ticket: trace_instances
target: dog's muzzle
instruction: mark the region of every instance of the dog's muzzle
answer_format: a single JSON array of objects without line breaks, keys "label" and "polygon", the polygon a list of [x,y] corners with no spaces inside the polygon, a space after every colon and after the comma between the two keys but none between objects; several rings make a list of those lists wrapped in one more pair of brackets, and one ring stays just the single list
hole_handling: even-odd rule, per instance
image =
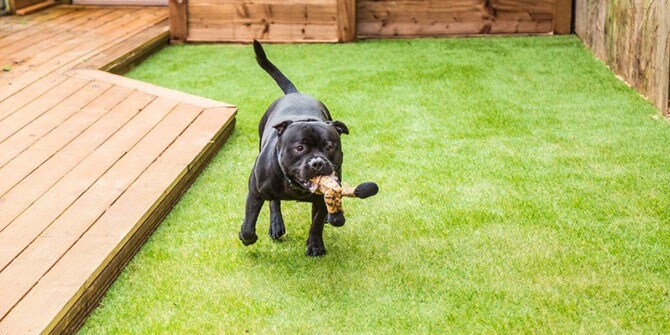
[{"label": "dog's muzzle", "polygon": [[333,171],[332,164],[325,159],[321,157],[313,157],[307,161],[307,166],[312,173],[316,176],[323,175],[330,175]]}]

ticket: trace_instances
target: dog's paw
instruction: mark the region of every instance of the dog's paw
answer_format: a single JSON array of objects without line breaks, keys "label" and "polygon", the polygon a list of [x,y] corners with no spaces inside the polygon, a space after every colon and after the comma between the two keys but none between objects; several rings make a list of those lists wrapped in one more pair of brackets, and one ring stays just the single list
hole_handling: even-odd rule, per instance
[{"label": "dog's paw", "polygon": [[256,234],[254,233],[246,233],[240,232],[238,236],[239,238],[245,246],[247,246],[253,244],[257,241],[258,238]]},{"label": "dog's paw", "polygon": [[312,257],[316,257],[325,255],[326,254],[326,250],[324,246],[312,246],[308,245],[306,252],[306,256]]},{"label": "dog's paw", "polygon": [[280,238],[284,235],[286,231],[284,222],[280,219],[274,219],[276,220],[271,220],[269,231],[269,235],[271,238],[276,240]]},{"label": "dog's paw", "polygon": [[314,241],[310,239],[308,239],[306,244],[307,244],[306,256],[314,257],[326,255],[326,249],[322,241]]}]

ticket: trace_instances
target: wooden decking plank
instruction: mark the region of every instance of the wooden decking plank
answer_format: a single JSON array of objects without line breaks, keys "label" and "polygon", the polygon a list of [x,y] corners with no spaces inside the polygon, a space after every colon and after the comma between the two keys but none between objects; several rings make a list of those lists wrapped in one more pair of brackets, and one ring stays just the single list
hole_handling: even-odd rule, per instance
[{"label": "wooden decking plank", "polygon": [[[137,10],[140,16],[136,17],[132,14],[125,15],[118,19],[107,23],[95,29],[96,34],[90,32],[78,38],[66,42],[68,50],[62,50],[58,48],[55,52],[60,54],[51,56],[47,61],[43,63],[44,53],[38,55],[43,59],[34,62],[39,63],[28,71],[26,66],[13,72],[12,77],[0,79],[0,86],[6,91],[5,96],[11,95],[43,77],[54,72],[62,73],[87,59],[92,57],[126,37],[135,33],[144,27],[152,25],[164,19],[164,15],[154,11],[144,10]],[[4,98],[0,92],[0,99]],[[125,29],[119,29],[120,25]],[[82,38],[85,42],[81,42]]]},{"label": "wooden decking plank", "polygon": [[[68,199],[78,196],[78,191],[91,185],[90,176],[86,178],[84,172],[95,171],[104,167],[95,164],[108,161],[92,162],[82,165],[81,158],[88,158],[101,147],[127,143],[119,140],[119,136],[123,135],[128,136],[128,142],[144,134],[128,134],[128,130],[120,133],[119,129],[129,129],[124,125],[136,116],[137,112],[146,106],[154,98],[143,93],[135,92],[121,102],[115,100],[116,105],[101,119],[38,168],[2,197],[3,203],[0,209],[0,240],[14,219],[20,216],[24,219],[44,220],[48,217],[59,215],[58,206]],[[21,229],[21,223],[15,223],[13,229]],[[71,169],[78,169],[75,174],[79,179],[73,177]],[[128,149],[123,145],[115,150],[123,150]],[[0,269],[4,266],[0,263]]]},{"label": "wooden decking plank", "polygon": [[13,86],[5,87],[0,91],[0,107],[4,110],[8,108],[15,110],[19,108],[43,94],[51,88],[66,79],[64,76],[57,74],[51,74],[31,83],[24,87]]},{"label": "wooden decking plank", "polygon": [[90,51],[82,57],[68,64],[67,70],[72,69],[86,60],[91,59],[110,48],[114,48],[120,43],[134,35],[150,27],[158,24],[167,18],[167,12],[164,8],[158,7],[148,7],[144,9],[149,17],[148,20],[144,21],[144,25],[139,26],[130,31],[130,30],[121,36],[117,36],[112,40],[111,40],[105,45]]},{"label": "wooden decking plank", "polygon": [[181,102],[205,108],[228,107],[233,107],[232,105],[218,101],[162,87],[117,75],[111,74],[103,71],[93,70],[77,69],[67,72],[67,75],[86,80],[99,80],[130,88],[137,89],[161,97],[171,98]]},{"label": "wooden decking plank", "polygon": [[0,63],[4,63],[8,57],[26,47],[35,46],[35,43],[38,43],[58,33],[72,24],[72,22],[83,16],[90,15],[93,11],[76,10],[66,15],[61,16],[49,21],[49,25],[40,25],[31,29],[22,30],[7,36],[0,38]]},{"label": "wooden decking plank", "polygon": [[[122,157],[144,137],[148,131],[157,125],[168,112],[176,106],[175,102],[160,98],[153,101],[135,117],[70,171],[61,179],[37,199],[24,196],[30,191],[24,190],[17,194],[20,198],[14,206],[8,207],[11,211],[10,215],[25,208],[4,230],[0,231],[0,269],[2,269],[23,249],[83,194]],[[147,100],[146,94],[135,92],[128,100],[137,105],[130,108],[136,111],[144,106]],[[29,207],[24,207],[29,202]],[[137,97],[137,100],[131,99]]]},{"label": "wooden decking plank", "polygon": [[42,16],[48,14],[53,15],[54,11],[62,10],[59,8],[49,8],[34,14],[29,17],[18,17],[14,15],[5,15],[0,23],[0,32],[8,31],[11,29],[20,28],[30,23],[35,24],[35,21],[37,21],[39,16]]},{"label": "wooden decking plank", "polygon": [[21,129],[33,120],[45,113],[51,108],[59,103],[68,97],[88,83],[88,81],[82,80],[67,80],[55,87],[42,96],[9,115],[2,115],[2,111],[0,111],[0,143]]},{"label": "wooden decking plank", "polygon": [[0,274],[0,316],[7,312],[3,307],[14,305],[39,279],[105,211],[171,144],[185,128],[187,128],[200,113],[202,108],[185,105],[177,107],[155,127],[135,146],[124,155],[79,198],[11,263]]},{"label": "wooden decking plank", "polygon": [[48,329],[51,334],[74,333],[82,326],[87,316],[95,309],[105,293],[126,265],[138,251],[179,200],[181,196],[195,180],[210,160],[222,146],[234,129],[235,119],[231,119],[206,147],[200,156],[199,161],[195,161],[189,165],[189,169],[176,180],[170,188],[171,192],[166,192],[160,199],[152,212],[143,217],[131,234],[129,233],[121,246],[106,258],[106,265],[96,275],[81,294],[76,295],[74,302],[70,302],[54,321],[58,321],[55,326],[49,325]]},{"label": "wooden decking plank", "polygon": [[21,31],[32,28],[35,26],[40,25],[72,12],[76,9],[63,6],[58,6],[47,9],[31,15],[28,17],[20,17],[12,16],[3,18],[0,22],[0,38],[2,38]]},{"label": "wooden decking plank", "polygon": [[123,73],[129,66],[137,63],[148,55],[153,53],[161,44],[167,45],[169,41],[169,30],[168,17],[166,19],[116,44],[112,47],[108,48],[92,58],[83,62],[76,67],[77,68],[107,71],[114,73]]},{"label": "wooden decking plank", "polygon": [[47,92],[55,86],[65,81],[67,78],[60,75],[50,75],[32,83],[24,90],[0,90],[0,112],[3,116],[1,118],[3,118],[29,103]]},{"label": "wooden decking plank", "polygon": [[139,10],[137,11],[126,11],[120,16],[109,21],[99,22],[91,22],[92,28],[81,34],[76,38],[72,38],[69,34],[65,34],[59,38],[55,39],[54,46],[43,52],[39,52],[16,68],[11,71],[0,75],[0,86],[15,82],[19,79],[28,78],[37,78],[54,70],[74,60],[90,51],[105,45],[118,36],[122,36],[139,28],[146,24],[144,20],[151,16],[152,12]]},{"label": "wooden decking plank", "polygon": [[10,35],[11,39],[7,38],[0,41],[0,64],[8,64],[16,66],[20,66],[36,54],[50,48],[63,42],[63,38],[75,38],[74,32],[79,32],[90,27],[87,23],[91,23],[98,22],[103,17],[112,16],[119,12],[112,9],[102,9],[100,10],[78,10],[77,12],[64,16],[67,20],[54,27],[45,27],[40,31],[28,30],[33,33],[28,36],[22,36]]},{"label": "wooden decking plank", "polygon": [[[44,32],[38,34],[25,39],[23,43],[28,42],[33,42],[30,46],[7,56],[0,58],[14,64],[18,64],[18,67],[34,67],[40,61],[51,59],[51,55],[62,52],[61,46],[69,41],[76,41],[82,33],[93,32],[92,30],[107,23],[119,18],[129,13],[109,8],[111,9],[89,10],[80,10],[76,13],[80,14],[73,20],[66,22],[59,26],[54,28],[49,28]],[[34,58],[35,54],[41,58]]]},{"label": "wooden decking plank", "polygon": [[[165,15],[160,14],[155,11],[142,8],[133,10],[129,9],[118,9],[115,11],[123,15],[112,19],[107,19],[102,22],[93,29],[85,30],[87,34],[99,37],[97,42],[104,42],[102,43],[92,43],[88,44],[84,47],[78,47],[79,51],[88,52],[94,50],[121,36],[131,35],[144,28],[152,25],[166,17]],[[66,49],[66,51],[71,52],[74,50]],[[158,21],[153,20],[158,18]]]},{"label": "wooden decking plank", "polygon": [[[50,185],[56,182],[64,173],[74,166],[97,146],[105,140],[103,134],[110,136],[116,128],[110,127],[108,121],[97,121],[106,115],[117,105],[133,92],[132,90],[122,87],[114,86],[63,123],[33,144],[30,150],[23,152],[0,168],[0,173],[3,177],[0,181],[0,197],[29,175],[32,176],[22,183],[32,186],[31,190],[36,193],[41,185]],[[91,134],[98,134],[97,140],[90,140]],[[0,221],[0,231],[7,225]],[[95,123],[102,123],[101,127]]]},{"label": "wooden decking plank", "polygon": [[73,247],[49,271],[0,323],[0,334],[4,330],[10,329],[22,332],[39,331],[50,331],[68,312],[96,278],[100,274],[119,251],[155,211],[168,194],[159,191],[170,188],[188,171],[188,167],[179,162],[186,156],[196,159],[213,144],[217,137],[222,135],[232,121],[232,113],[215,112],[206,110],[155,163],[150,166],[140,177]]},{"label": "wooden decking plank", "polygon": [[[127,263],[133,257],[178,201],[181,196],[195,180],[210,160],[218,151],[234,129],[235,119],[234,120],[235,109],[222,109],[229,118],[226,122],[201,150],[197,156],[166,189],[163,194],[159,196],[149,212],[142,217],[128,234],[124,236],[123,242],[118,244],[116,249],[109,255],[95,273],[93,280],[86,282],[86,287],[82,294],[75,297],[74,303],[69,302],[67,307],[63,310],[55,320],[60,319],[54,328],[49,327],[51,333],[55,334],[62,333],[75,333],[83,323],[86,317],[97,305],[107,290]],[[181,155],[182,159],[189,155]],[[176,143],[182,143],[181,139]]]},{"label": "wooden decking plank", "polygon": [[[68,97],[46,113],[35,119],[22,129],[0,143],[0,175],[4,175],[2,172],[2,167],[19,154],[41,139],[45,135],[65,122],[78,111],[100,95],[109,89],[112,85],[107,83],[95,82],[90,82],[84,87]],[[0,186],[0,195],[4,194]]]},{"label": "wooden decking plank", "polygon": [[[172,162],[171,168],[183,168],[175,179],[178,170],[173,170],[174,174],[169,179],[174,180],[151,206],[149,211],[132,227],[131,231],[124,235],[118,228],[114,228],[116,234],[122,241],[113,252],[109,254],[95,272],[93,281],[89,284],[88,280],[83,294],[79,296],[72,307],[66,307],[69,309],[62,318],[59,315],[56,319],[61,318],[55,330],[76,331],[83,322],[83,318],[96,306],[109,286],[124,266],[140,248],[144,242],[167,214],[208,162],[223,144],[232,131],[234,123],[234,110],[225,110],[230,117],[214,136],[209,135],[211,138],[187,167]],[[154,175],[153,181],[146,184],[138,183],[145,186],[145,191],[153,187],[160,187],[161,183]],[[167,172],[169,169],[167,165],[156,165],[154,171]],[[217,121],[211,125],[220,125]],[[183,158],[191,155],[179,155]],[[179,141],[180,144],[188,141]],[[167,159],[163,163],[171,161]],[[132,224],[132,220],[127,222]]]}]

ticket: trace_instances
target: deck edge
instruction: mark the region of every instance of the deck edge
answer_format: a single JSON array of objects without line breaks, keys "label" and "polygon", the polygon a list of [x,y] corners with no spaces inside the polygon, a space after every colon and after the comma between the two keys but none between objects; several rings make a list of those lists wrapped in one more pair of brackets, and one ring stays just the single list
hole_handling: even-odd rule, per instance
[{"label": "deck edge", "polygon": [[81,79],[94,81],[95,80],[101,81],[128,88],[140,90],[149,94],[169,99],[176,100],[180,102],[193,105],[204,108],[214,108],[221,107],[236,108],[236,106],[222,102],[159,86],[136,80],[99,70],[80,69],[77,69],[66,72],[68,76]]},{"label": "deck edge", "polygon": [[[234,130],[236,121],[236,108],[232,114],[227,125],[217,133],[208,146],[203,147],[201,154],[195,158],[193,162],[186,167],[187,171],[184,176],[165,196],[158,199],[158,204],[143,222],[138,223],[139,228],[134,232],[129,232],[129,238],[116,254],[112,258],[108,264],[104,265],[98,276],[92,279],[91,284],[84,288],[82,293],[65,313],[61,319],[50,325],[52,327],[43,331],[52,334],[75,334],[93,310],[97,307],[107,291],[129,262],[141,248],[190,186],[197,178],[227,140]],[[229,111],[234,108],[224,107]]]},{"label": "deck edge", "polygon": [[170,36],[169,34],[168,19],[167,19],[148,29],[152,29],[163,30],[152,38],[124,54],[110,61],[97,69],[115,74],[121,75],[129,71],[133,67],[137,65],[150,56],[169,44]]}]

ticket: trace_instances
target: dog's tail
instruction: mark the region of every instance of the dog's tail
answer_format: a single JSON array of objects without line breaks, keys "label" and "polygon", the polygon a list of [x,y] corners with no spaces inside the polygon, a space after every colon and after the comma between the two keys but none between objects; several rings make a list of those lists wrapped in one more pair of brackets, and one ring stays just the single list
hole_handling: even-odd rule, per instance
[{"label": "dog's tail", "polygon": [[298,91],[292,82],[283,74],[277,68],[274,64],[269,61],[266,55],[262,46],[258,41],[254,39],[253,44],[257,62],[261,68],[263,68],[275,81],[285,94],[298,93]]}]

